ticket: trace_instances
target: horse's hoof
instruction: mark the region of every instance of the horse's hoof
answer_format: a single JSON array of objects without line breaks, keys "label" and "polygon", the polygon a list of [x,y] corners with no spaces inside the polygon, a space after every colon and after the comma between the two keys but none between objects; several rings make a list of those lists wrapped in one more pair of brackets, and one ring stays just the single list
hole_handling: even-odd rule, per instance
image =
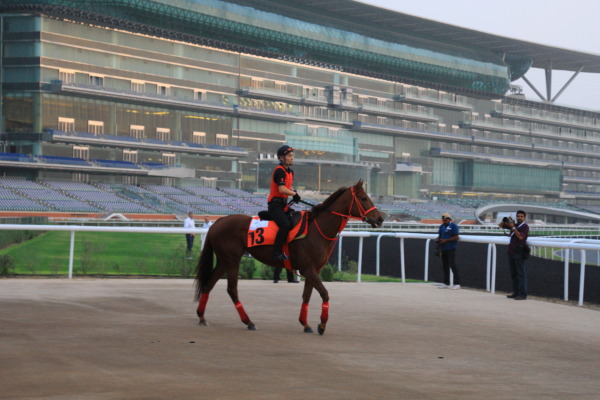
[{"label": "horse's hoof", "polygon": [[305,327],[304,330],[305,333],[313,333],[313,329],[310,327]]},{"label": "horse's hoof", "polygon": [[248,323],[247,329],[250,330],[254,331],[256,330],[256,326],[252,323],[250,323],[249,325]]},{"label": "horse's hoof", "polygon": [[200,320],[199,323],[200,326],[208,326],[207,322],[205,321],[207,320]]},{"label": "horse's hoof", "polygon": [[321,335],[323,335],[325,331],[325,326],[321,324],[319,324],[318,327],[318,333]]}]

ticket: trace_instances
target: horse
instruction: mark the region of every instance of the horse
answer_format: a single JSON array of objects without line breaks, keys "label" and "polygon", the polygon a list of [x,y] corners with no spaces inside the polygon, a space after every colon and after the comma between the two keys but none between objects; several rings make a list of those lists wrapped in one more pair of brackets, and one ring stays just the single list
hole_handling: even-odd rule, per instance
[{"label": "horse", "polygon": [[[347,188],[340,188],[321,203],[312,207],[309,213],[308,233],[305,238],[289,242],[289,254],[292,267],[300,272],[305,279],[299,321],[306,333],[314,332],[307,322],[309,301],[314,288],[322,298],[321,322],[318,326],[318,331],[321,336],[325,331],[329,313],[329,295],[319,276],[320,271],[326,263],[335,245],[338,233],[342,231],[350,218],[364,221],[374,228],[382,226],[383,218],[363,188],[363,181],[359,180],[354,186]],[[250,319],[239,299],[237,290],[239,265],[242,256],[246,252],[259,261],[272,267],[283,266],[283,262],[272,259],[273,247],[269,245],[247,247],[248,230],[252,217],[241,214],[222,217],[213,224],[207,234],[201,254],[196,267],[196,291],[195,300],[198,301],[197,314],[201,326],[208,325],[204,316],[209,295],[219,279],[226,274],[227,280],[227,291],[242,321],[249,330],[256,330],[256,326]],[[213,255],[216,255],[216,265],[213,266]]]}]

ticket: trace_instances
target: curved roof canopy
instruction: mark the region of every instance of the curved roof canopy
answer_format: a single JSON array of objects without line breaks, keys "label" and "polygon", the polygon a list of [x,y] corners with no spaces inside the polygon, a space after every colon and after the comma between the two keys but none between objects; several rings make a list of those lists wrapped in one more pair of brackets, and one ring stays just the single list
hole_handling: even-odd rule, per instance
[{"label": "curved roof canopy", "polygon": [[[571,71],[577,71],[583,66],[583,72],[600,73],[600,55],[529,42],[483,32],[419,17],[351,0],[296,0],[292,2],[282,2],[278,0],[225,0],[237,4],[255,7],[267,11],[289,15],[299,19],[308,19],[340,28],[378,37],[384,37],[390,40],[408,35],[462,47],[484,49],[498,53],[506,53],[534,58],[532,67],[536,68]],[[343,26],[338,25],[343,22]]]},{"label": "curved roof canopy", "polygon": [[514,214],[519,208],[529,214],[533,214],[546,216],[550,216],[554,218],[562,218],[585,223],[600,223],[600,215],[590,213],[544,206],[526,205],[513,203],[497,204],[488,204],[477,209],[475,213],[476,217],[480,223],[484,224],[485,222],[482,217],[487,214],[492,214],[505,213],[509,212]]}]

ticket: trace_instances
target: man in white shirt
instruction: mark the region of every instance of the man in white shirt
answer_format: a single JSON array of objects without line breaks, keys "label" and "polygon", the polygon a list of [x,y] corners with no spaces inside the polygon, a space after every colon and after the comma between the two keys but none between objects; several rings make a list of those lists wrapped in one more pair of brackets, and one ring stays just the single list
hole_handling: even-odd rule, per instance
[{"label": "man in white shirt", "polygon": [[[187,248],[186,259],[191,259],[191,253],[192,251],[195,234],[191,233],[187,233],[186,236]],[[195,229],[195,226],[193,212],[189,211],[191,212],[188,212],[188,217],[185,219],[184,224],[184,228],[189,229]]]}]

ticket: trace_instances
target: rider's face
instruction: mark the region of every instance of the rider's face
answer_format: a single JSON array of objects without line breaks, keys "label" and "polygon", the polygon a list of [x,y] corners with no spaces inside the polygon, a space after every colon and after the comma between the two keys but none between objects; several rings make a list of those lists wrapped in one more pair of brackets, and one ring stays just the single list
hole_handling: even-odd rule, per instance
[{"label": "rider's face", "polygon": [[293,165],[294,159],[294,154],[295,153],[291,152],[282,157],[282,163],[287,166],[289,166]]}]

